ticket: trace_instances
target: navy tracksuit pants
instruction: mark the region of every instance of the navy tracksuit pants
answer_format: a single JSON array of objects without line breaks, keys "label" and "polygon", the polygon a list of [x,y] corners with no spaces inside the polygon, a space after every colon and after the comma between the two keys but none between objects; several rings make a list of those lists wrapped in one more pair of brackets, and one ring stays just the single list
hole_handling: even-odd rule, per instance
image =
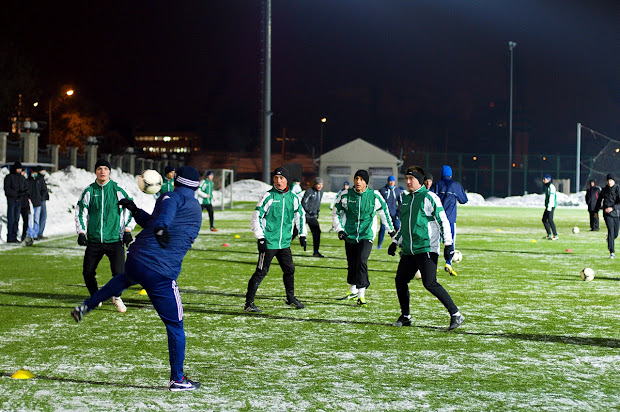
[{"label": "navy tracksuit pants", "polygon": [[89,309],[94,308],[101,302],[115,296],[119,296],[123,290],[135,284],[140,284],[146,291],[156,311],[166,326],[168,340],[169,358],[171,370],[170,380],[179,380],[183,378],[183,366],[185,355],[185,336],[183,322],[183,308],[176,280],[165,277],[133,259],[129,254],[125,266],[125,272],[114,277],[105,285],[84,302]]}]

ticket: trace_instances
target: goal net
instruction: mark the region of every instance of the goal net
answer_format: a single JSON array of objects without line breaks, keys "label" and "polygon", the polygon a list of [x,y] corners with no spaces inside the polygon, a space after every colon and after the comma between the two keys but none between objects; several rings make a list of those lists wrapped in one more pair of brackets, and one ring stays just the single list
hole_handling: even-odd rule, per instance
[{"label": "goal net", "polygon": [[607,174],[620,175],[620,141],[612,138],[580,124],[579,123],[578,144],[580,141],[579,160],[579,166],[581,170],[581,176],[587,176],[581,187],[581,191],[587,189],[589,180],[595,180],[598,186],[602,187],[606,185],[606,178]]}]

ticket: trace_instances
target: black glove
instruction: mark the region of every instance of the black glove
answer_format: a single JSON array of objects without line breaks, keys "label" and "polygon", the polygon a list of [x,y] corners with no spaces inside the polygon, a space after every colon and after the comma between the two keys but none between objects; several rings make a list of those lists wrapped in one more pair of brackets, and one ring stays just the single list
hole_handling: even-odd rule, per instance
[{"label": "black glove", "polygon": [[129,245],[133,240],[131,233],[126,231],[123,235],[123,239],[122,240],[125,246],[128,247]]},{"label": "black glove", "polygon": [[450,261],[452,258],[454,254],[454,246],[452,245],[446,245],[444,248],[444,258],[446,261]]},{"label": "black glove", "polygon": [[392,239],[395,235],[396,237],[397,232],[395,230],[388,233],[388,234]]},{"label": "black glove", "polygon": [[387,253],[391,256],[395,256],[395,253],[397,248],[397,244],[392,242],[388,249]]},{"label": "black glove", "polygon": [[307,244],[306,239],[306,237],[302,236],[300,236],[299,241],[300,241],[300,245],[304,248],[304,251],[306,251]]},{"label": "black glove", "polygon": [[261,238],[257,240],[258,253],[264,253],[267,251],[267,247],[265,238]]},{"label": "black glove", "polygon": [[126,208],[128,210],[133,214],[137,214],[139,211],[139,209],[132,200],[125,198],[118,200],[117,204],[122,207]]},{"label": "black glove", "polygon": [[344,231],[340,231],[339,230],[338,235],[339,240],[345,240],[346,236],[345,232]]},{"label": "black glove", "polygon": [[157,241],[162,248],[166,248],[168,245],[170,240],[170,236],[168,231],[167,228],[163,227],[158,227],[154,229],[154,234]]},{"label": "black glove", "polygon": [[78,240],[77,241],[80,246],[87,246],[87,241],[86,236],[84,233],[80,233],[78,236]]}]

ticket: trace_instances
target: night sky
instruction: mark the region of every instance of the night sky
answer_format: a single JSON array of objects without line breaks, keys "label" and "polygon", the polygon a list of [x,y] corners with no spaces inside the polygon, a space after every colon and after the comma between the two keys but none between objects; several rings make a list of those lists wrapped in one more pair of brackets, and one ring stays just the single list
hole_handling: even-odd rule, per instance
[{"label": "night sky", "polygon": [[[301,151],[317,150],[322,116],[328,119],[324,129],[326,151],[358,136],[393,151],[399,138],[427,151],[506,152],[510,63],[509,39],[518,43],[514,51],[514,123],[520,134],[527,136],[529,153],[574,153],[577,121],[611,137],[620,138],[620,2],[616,0],[501,0],[383,0],[273,0],[272,129],[274,138],[281,135],[283,127]],[[65,83],[73,85],[80,97],[98,106],[122,132],[167,130],[200,132],[207,147],[250,150],[260,142],[260,112],[261,2],[247,0],[91,2],[38,2],[22,0],[5,5],[0,21],[3,44],[12,43],[33,61],[39,76],[42,99],[48,98]]]}]

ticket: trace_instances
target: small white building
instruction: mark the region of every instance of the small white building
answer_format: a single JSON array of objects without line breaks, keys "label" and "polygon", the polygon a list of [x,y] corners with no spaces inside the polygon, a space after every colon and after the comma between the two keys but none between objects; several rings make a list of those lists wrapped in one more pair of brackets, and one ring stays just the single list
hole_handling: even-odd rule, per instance
[{"label": "small white building", "polygon": [[377,190],[386,184],[387,179],[390,175],[395,176],[398,180],[398,171],[402,161],[390,153],[359,138],[354,140],[324,154],[320,158],[319,174],[324,180],[324,191],[338,191],[343,188],[343,184],[346,180],[352,185],[355,172],[360,169],[368,170],[370,177],[369,188]]}]

